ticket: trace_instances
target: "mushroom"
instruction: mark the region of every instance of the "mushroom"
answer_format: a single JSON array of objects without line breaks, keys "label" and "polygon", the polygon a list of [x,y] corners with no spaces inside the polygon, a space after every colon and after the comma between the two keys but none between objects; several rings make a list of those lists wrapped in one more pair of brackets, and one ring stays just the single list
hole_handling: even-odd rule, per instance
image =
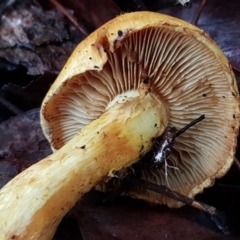
[{"label": "mushroom", "polygon": [[[53,149],[54,153],[22,172],[0,190],[0,239],[51,239],[60,221],[82,195],[98,184],[107,176],[112,176],[113,172],[130,166],[153,147],[152,139],[162,134],[169,125],[179,129],[204,113],[206,119],[176,139],[174,149],[168,160],[179,169],[168,168],[168,181],[172,189],[189,197],[193,197],[207,187],[211,186],[216,178],[223,176],[231,166],[234,157],[239,125],[239,96],[235,79],[227,59],[211,38],[198,28],[184,21],[162,14],[147,12],[138,12],[121,15],[99,28],[78,45],[44,99],[41,110],[41,122],[43,130]],[[162,203],[172,207],[178,207],[179,203],[164,196],[135,188],[128,193],[132,196],[156,203]],[[142,171],[143,179],[159,184],[166,184],[164,169],[147,170]]]}]

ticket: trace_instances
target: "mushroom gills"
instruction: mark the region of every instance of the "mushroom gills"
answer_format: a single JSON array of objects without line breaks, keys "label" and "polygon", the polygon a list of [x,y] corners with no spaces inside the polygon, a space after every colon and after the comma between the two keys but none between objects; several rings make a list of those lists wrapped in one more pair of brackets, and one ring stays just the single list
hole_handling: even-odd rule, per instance
[{"label": "mushroom gills", "polygon": [[[151,93],[163,103],[168,112],[168,126],[180,129],[193,120],[203,114],[207,117],[204,121],[190,129],[176,140],[174,147],[168,161],[179,169],[168,168],[168,183],[167,183],[164,169],[142,170],[143,179],[160,185],[170,185],[173,190],[189,197],[193,197],[204,189],[214,183],[214,179],[223,176],[230,167],[232,163],[236,145],[236,137],[238,133],[239,123],[237,119],[232,117],[239,115],[239,96],[235,80],[227,61],[215,44],[202,31],[190,28],[182,23],[176,23],[171,26],[165,22],[159,25],[156,20],[156,25],[150,26],[149,25],[129,31],[120,39],[108,36],[108,42],[113,48],[107,48],[103,51],[107,59],[102,66],[101,70],[95,70],[89,69],[63,80],[64,86],[59,93],[52,95],[50,100],[44,105],[43,112],[44,119],[47,123],[43,130],[56,151],[72,138],[78,130],[96,118],[111,105],[136,95],[140,85],[148,79]],[[151,202],[161,204],[166,204],[171,207],[178,207],[183,205],[167,197],[137,188],[130,192],[129,195]],[[102,39],[97,35],[90,42],[100,44]],[[72,70],[79,66],[72,63]],[[148,23],[151,17],[146,17]],[[59,138],[58,142],[52,141]],[[81,109],[79,112],[74,109]],[[91,46],[91,50],[96,49]]]},{"label": "mushroom gills", "polygon": [[[123,103],[117,103],[111,107],[97,119],[93,121],[79,132],[64,146],[56,152],[25,170],[1,189],[0,196],[0,239],[12,239],[13,237],[19,239],[51,239],[58,225],[62,218],[81,197],[85,193],[100,182],[105,177],[112,174],[112,172],[129,166],[138,160],[140,156],[151,149],[153,144],[152,139],[160,135],[164,130],[167,125],[167,118],[165,110],[160,102],[150,94],[144,96],[140,94],[140,96],[128,100]],[[31,200],[31,207],[27,204],[26,199]],[[18,214],[14,214],[13,208],[17,210]]]}]

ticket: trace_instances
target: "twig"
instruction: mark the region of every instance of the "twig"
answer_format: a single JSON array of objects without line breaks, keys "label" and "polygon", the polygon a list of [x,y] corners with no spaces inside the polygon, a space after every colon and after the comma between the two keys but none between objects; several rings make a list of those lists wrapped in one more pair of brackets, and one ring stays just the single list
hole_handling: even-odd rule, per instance
[{"label": "twig", "polygon": [[[175,139],[182,134],[188,130],[188,129],[204,119],[205,119],[205,115],[201,115],[201,116],[191,122],[184,127],[182,129],[178,130],[174,127],[172,127],[164,132],[164,134],[159,137],[155,139],[155,142],[153,151],[154,153],[153,162],[152,166],[154,167],[155,164],[155,168],[165,162],[166,164],[167,159],[171,152],[174,145]],[[151,158],[150,163],[152,160]]]},{"label": "twig", "polygon": [[126,179],[126,181],[134,185],[137,185],[145,189],[159,193],[182,203],[193,207],[205,212],[218,229],[220,231],[224,234],[226,235],[230,234],[229,228],[228,225],[228,218],[226,214],[217,210],[215,207],[206,204],[195,200],[178,193],[162,185],[157,185],[153,183],[140,179],[132,177]]},{"label": "twig", "polygon": [[162,185],[158,185],[144,180],[131,175],[127,177],[123,180],[124,184],[120,185],[118,189],[108,197],[104,198],[104,203],[111,203],[120,195],[125,191],[129,191],[130,188],[134,186],[140,186],[140,187],[163,195],[190,206],[205,212],[217,228],[220,231],[227,236],[230,232],[229,231],[228,223],[227,225],[228,219],[226,213],[218,211],[215,207],[209,205],[195,200],[191,198],[185,196],[170,189],[169,188]]},{"label": "twig", "polygon": [[73,24],[77,27],[80,32],[86,36],[88,35],[87,31],[82,27],[78,24],[77,20],[70,14],[69,13],[57,0],[50,0],[50,2],[60,10]]},{"label": "twig", "polygon": [[203,120],[204,118],[205,120],[205,115],[201,115],[200,117],[194,120],[190,123],[186,125],[186,126],[181,129],[177,131],[176,136],[177,137],[182,134],[186,131],[191,127],[195,125],[199,122]]},{"label": "twig", "polygon": [[175,200],[181,202],[185,204],[201,210],[212,215],[216,214],[216,208],[214,208],[214,207],[200,202],[193,199],[189,198],[170,189],[169,188],[162,185],[158,185],[144,180],[132,177],[129,177],[125,180],[135,185],[137,185],[145,189],[146,189],[159,193]]},{"label": "twig", "polygon": [[197,12],[192,22],[195,26],[196,24],[197,26],[199,18],[202,12],[207,0],[202,0],[200,7],[199,7]]}]

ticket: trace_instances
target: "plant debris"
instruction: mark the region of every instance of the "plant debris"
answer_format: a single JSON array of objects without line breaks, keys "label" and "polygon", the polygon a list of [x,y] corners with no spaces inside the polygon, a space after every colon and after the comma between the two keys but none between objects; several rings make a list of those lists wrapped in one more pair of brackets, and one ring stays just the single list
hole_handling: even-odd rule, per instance
[{"label": "plant debris", "polygon": [[45,73],[46,71],[53,72],[59,72],[76,45],[83,37],[76,28],[67,22],[64,16],[60,11],[56,10],[43,11],[39,6],[33,5],[19,4],[14,5],[14,9],[8,11],[1,17],[0,34],[0,58],[14,65],[19,65],[24,67],[27,69],[27,73],[31,75],[37,75]]},{"label": "plant debris", "polygon": [[14,118],[8,120],[0,124],[0,130],[1,134],[0,143],[0,188],[7,182],[17,174],[28,167],[51,153],[50,146],[48,142],[45,138],[42,132],[39,120],[39,109],[34,109],[30,111],[22,114],[21,114]]}]

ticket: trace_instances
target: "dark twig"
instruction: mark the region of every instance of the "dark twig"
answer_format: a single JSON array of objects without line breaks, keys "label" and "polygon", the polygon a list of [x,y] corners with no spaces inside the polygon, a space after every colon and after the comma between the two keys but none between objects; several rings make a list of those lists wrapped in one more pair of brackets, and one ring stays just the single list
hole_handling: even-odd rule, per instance
[{"label": "dark twig", "polygon": [[195,26],[196,24],[197,26],[199,18],[202,12],[207,0],[202,0],[200,7],[199,7],[197,12],[192,22]]},{"label": "dark twig", "polygon": [[132,177],[128,177],[126,180],[132,184],[137,185],[145,189],[146,189],[159,193],[175,200],[181,202],[185,204],[201,210],[212,215],[216,214],[216,209],[213,207],[209,205],[208,205],[187,197],[174,191],[173,191],[167,187],[163,186],[164,185],[159,185],[140,179]]},{"label": "dark twig", "polygon": [[230,233],[228,225],[228,218],[227,214],[224,213],[219,211],[214,207],[201,202],[195,200],[178,193],[162,185],[157,185],[153,183],[140,179],[132,177],[130,177],[126,179],[126,181],[133,185],[137,185],[145,189],[159,193],[175,200],[183,203],[183,204],[191,206],[205,212],[218,229],[220,231],[224,234],[226,235]]},{"label": "dark twig", "polygon": [[63,7],[65,6],[63,6],[56,0],[50,0],[50,2],[60,10],[73,24],[77,27],[80,32],[86,36],[88,35],[87,31],[82,27],[78,24],[77,20]]},{"label": "dark twig", "polygon": [[154,150],[153,148],[154,156],[152,160],[151,158],[150,162],[152,162],[153,159],[153,162],[152,167],[157,167],[160,165],[165,162],[166,164],[167,159],[171,152],[174,145],[175,139],[179,136],[185,132],[191,127],[195,125],[199,122],[205,119],[205,115],[201,115],[201,116],[191,122],[184,127],[182,129],[178,130],[174,127],[170,127],[172,128],[166,130],[161,136],[155,139]]},{"label": "dark twig", "polygon": [[204,119],[205,119],[205,115],[201,115],[200,117],[194,120],[190,123],[186,125],[186,126],[181,129],[177,131],[176,136],[177,137],[182,134],[186,131],[191,127],[193,126]]}]

